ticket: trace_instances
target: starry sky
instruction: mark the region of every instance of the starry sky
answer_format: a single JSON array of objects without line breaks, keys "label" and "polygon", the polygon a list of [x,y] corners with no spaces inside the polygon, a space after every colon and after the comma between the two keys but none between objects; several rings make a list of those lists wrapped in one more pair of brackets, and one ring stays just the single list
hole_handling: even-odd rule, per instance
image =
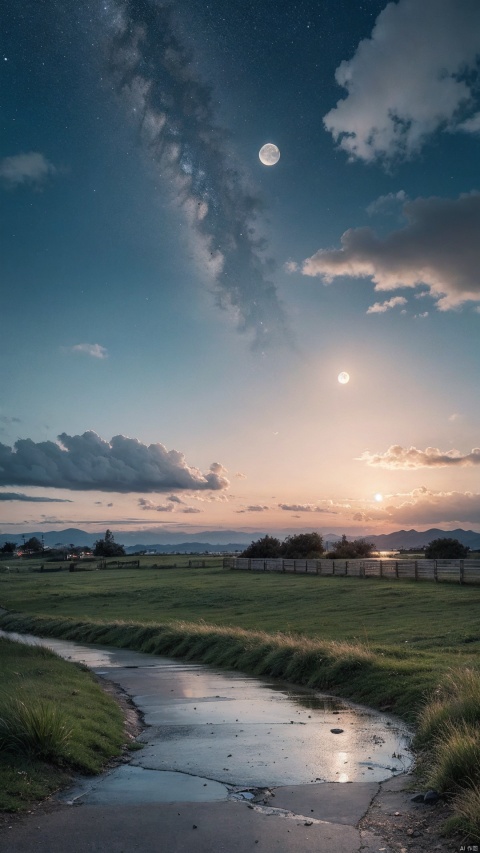
[{"label": "starry sky", "polygon": [[[237,530],[284,534],[304,530],[364,535],[415,527],[480,528],[479,370],[480,356],[480,6],[476,0],[322,0],[234,2],[223,0],[84,0],[25,0],[5,10],[1,38],[0,184],[1,214],[0,532],[53,529],[198,531]],[[279,146],[280,160],[273,166],[262,165],[257,152],[267,141]]]}]

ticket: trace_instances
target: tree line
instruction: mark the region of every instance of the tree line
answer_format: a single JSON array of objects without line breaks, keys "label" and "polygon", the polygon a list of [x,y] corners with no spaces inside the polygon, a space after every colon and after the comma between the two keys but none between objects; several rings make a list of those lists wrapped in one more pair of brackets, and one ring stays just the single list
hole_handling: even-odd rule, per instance
[{"label": "tree line", "polygon": [[[275,537],[267,535],[251,543],[242,553],[241,557],[271,559],[279,558],[288,559],[314,559],[322,557],[329,559],[348,559],[369,558],[376,550],[376,545],[361,538],[352,540],[348,540],[345,533],[326,553],[323,544],[323,537],[315,532],[288,536],[282,541]],[[431,541],[425,548],[425,559],[462,559],[467,557],[470,549],[457,539],[445,537]]]},{"label": "tree line", "polygon": [[361,539],[348,541],[346,535],[332,545],[332,549],[326,553],[324,548],[323,537],[316,532],[289,535],[282,541],[275,537],[267,535],[251,543],[241,555],[242,557],[257,558],[311,559],[323,557],[335,559],[352,559],[358,557],[369,557],[376,548],[373,544]]}]

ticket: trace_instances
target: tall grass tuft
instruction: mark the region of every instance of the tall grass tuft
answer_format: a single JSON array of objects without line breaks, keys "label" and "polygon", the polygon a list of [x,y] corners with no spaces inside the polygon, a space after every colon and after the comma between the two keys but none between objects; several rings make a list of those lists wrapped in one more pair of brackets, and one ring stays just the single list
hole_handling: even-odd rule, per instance
[{"label": "tall grass tuft", "polygon": [[425,747],[440,736],[442,731],[452,723],[466,723],[473,726],[480,724],[480,673],[470,668],[448,672],[441,684],[434,693],[424,705],[418,716],[415,744],[417,748]]},{"label": "tall grass tuft", "polygon": [[7,753],[45,760],[55,764],[63,763],[71,734],[63,716],[53,704],[46,701],[36,701],[29,706],[19,698],[5,700],[0,706],[0,753]]},{"label": "tall grass tuft", "polygon": [[480,730],[463,722],[451,722],[443,725],[431,751],[431,769],[428,775],[429,784],[436,790],[452,795],[464,788],[470,788],[480,783]]},{"label": "tall grass tuft", "polygon": [[477,784],[468,789],[464,790],[460,795],[455,798],[454,805],[456,816],[454,827],[456,831],[460,831],[470,840],[478,843],[480,840],[480,786]]}]

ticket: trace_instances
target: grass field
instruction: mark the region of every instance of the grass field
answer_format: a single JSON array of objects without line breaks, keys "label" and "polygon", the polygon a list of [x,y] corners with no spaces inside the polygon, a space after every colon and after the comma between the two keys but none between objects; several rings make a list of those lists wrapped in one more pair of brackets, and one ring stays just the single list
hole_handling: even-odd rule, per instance
[{"label": "grass field", "polygon": [[[418,727],[417,739],[427,777],[463,805],[462,825],[471,838],[480,838],[480,766],[472,773],[480,746],[480,676],[478,666],[480,642],[480,591],[479,587],[408,581],[262,574],[223,570],[218,564],[200,568],[110,570],[94,572],[43,574],[0,574],[0,605],[18,613],[0,619],[5,627],[91,642],[106,643],[192,659],[262,675],[274,676],[329,691],[378,707],[390,709]],[[171,558],[156,558],[157,564],[171,562]],[[455,752],[454,768],[448,762]]]},{"label": "grass field", "polygon": [[[163,623],[179,619],[193,622],[201,620],[217,625],[273,632],[284,632],[330,640],[344,640],[372,646],[408,647],[408,650],[441,651],[443,656],[473,658],[480,649],[480,587],[387,580],[245,573],[223,570],[218,559],[210,560],[207,568],[164,570],[140,570],[132,569],[83,572],[0,574],[0,604],[11,610],[108,621],[117,619]],[[142,558],[142,564],[170,564],[172,557]],[[189,557],[174,557],[179,561],[188,562]]]},{"label": "grass field", "polygon": [[104,693],[91,674],[75,664],[70,664],[45,648],[22,645],[0,637],[0,670],[2,674],[0,693],[0,811],[23,811],[39,799],[47,796],[66,783],[72,771],[97,774],[107,760],[120,753],[124,738],[122,713],[116,703]]}]

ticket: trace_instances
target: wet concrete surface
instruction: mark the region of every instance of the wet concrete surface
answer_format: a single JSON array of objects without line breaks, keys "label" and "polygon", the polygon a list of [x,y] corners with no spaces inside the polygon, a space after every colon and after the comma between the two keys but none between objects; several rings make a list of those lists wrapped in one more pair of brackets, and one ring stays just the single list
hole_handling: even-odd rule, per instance
[{"label": "wet concrete surface", "polygon": [[131,696],[143,715],[147,727],[138,740],[144,744],[143,750],[133,753],[131,762],[95,780],[85,782],[67,794],[67,800],[88,803],[114,803],[223,800],[233,794],[235,787],[262,791],[273,787],[300,786],[328,783],[377,783],[409,768],[412,759],[408,750],[409,734],[405,726],[395,718],[321,694],[273,681],[264,681],[242,675],[122,649],[80,645],[66,641],[23,637],[26,641],[41,642],[66,658],[86,664],[98,675],[116,683]]},{"label": "wet concrete surface", "polygon": [[119,803],[127,805],[167,802],[214,802],[228,799],[230,791],[225,785],[202,777],[167,771],[160,773],[154,770],[147,769],[137,766],[127,765],[115,768],[105,777],[98,777],[94,780],[85,780],[74,788],[59,796],[59,801],[71,805],[87,802],[91,804],[115,805]]},{"label": "wet concrete surface", "polygon": [[32,638],[23,639],[48,645],[67,659],[82,662],[129,693],[145,718],[146,727],[139,739],[145,748],[133,753],[131,762],[94,779],[84,780],[58,798],[38,807],[33,814],[4,827],[0,837],[0,853],[85,853],[159,853],[253,853],[380,853],[430,853],[430,849],[450,853],[410,800],[406,771],[410,765],[409,732],[398,719],[312,691],[130,651]]}]

